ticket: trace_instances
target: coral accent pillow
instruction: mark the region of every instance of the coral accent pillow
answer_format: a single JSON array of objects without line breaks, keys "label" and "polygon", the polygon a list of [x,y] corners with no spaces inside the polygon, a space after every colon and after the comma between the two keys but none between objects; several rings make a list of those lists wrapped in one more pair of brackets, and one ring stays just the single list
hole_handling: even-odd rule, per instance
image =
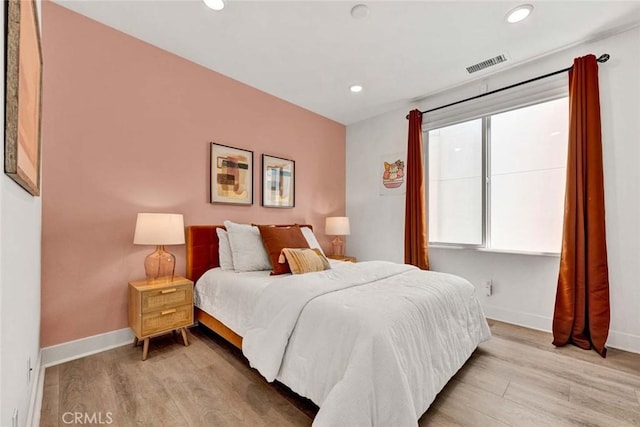
[{"label": "coral accent pillow", "polygon": [[330,269],[330,265],[327,259],[318,248],[310,249],[296,249],[284,248],[282,252],[293,274],[300,274],[325,270]]},{"label": "coral accent pillow", "polygon": [[258,225],[263,244],[272,266],[272,270],[271,275],[276,275],[290,273],[291,271],[287,263],[281,264],[278,262],[280,254],[283,248],[309,248],[307,241],[302,233],[299,226],[282,227]]}]

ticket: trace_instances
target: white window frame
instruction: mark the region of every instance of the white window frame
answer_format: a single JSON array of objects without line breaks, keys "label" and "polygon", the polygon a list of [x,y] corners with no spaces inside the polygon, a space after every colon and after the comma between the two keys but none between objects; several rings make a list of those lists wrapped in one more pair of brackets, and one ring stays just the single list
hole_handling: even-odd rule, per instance
[{"label": "white window frame", "polygon": [[[427,243],[433,247],[458,248],[465,248],[491,252],[511,253],[558,256],[560,252],[537,252],[514,250],[494,249],[490,247],[491,226],[490,199],[491,195],[490,161],[491,116],[497,114],[568,97],[568,79],[566,74],[562,73],[557,75],[508,90],[480,98],[430,113],[423,114],[423,148],[424,164],[429,167],[429,131],[477,119],[482,119],[482,174],[483,178],[482,193],[482,242],[478,244],[467,244],[446,242],[430,241]],[[429,174],[425,172],[425,197],[428,205],[429,195]],[[430,209],[427,205],[427,216]]]}]

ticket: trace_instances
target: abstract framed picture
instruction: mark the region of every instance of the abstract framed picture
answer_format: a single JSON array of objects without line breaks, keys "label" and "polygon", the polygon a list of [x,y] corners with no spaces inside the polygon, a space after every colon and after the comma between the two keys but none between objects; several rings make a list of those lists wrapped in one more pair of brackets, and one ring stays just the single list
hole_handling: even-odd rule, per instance
[{"label": "abstract framed picture", "polygon": [[38,197],[40,193],[41,123],[42,56],[36,6],[34,0],[10,0],[5,2],[6,30],[5,120],[5,173],[32,195]]},{"label": "abstract framed picture", "polygon": [[211,142],[210,201],[212,203],[217,203],[241,205],[253,205],[253,152],[251,151],[231,147]]},{"label": "abstract framed picture", "polygon": [[262,206],[266,207],[285,208],[291,208],[295,207],[295,161],[264,154],[262,156]]}]

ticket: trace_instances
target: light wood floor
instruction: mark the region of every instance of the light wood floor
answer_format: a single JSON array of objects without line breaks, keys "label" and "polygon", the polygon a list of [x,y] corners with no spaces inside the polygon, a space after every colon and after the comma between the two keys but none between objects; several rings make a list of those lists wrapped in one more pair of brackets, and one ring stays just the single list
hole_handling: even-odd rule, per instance
[{"label": "light wood floor", "polygon": [[[140,361],[140,347],[125,346],[46,369],[41,419],[41,426],[66,426],[63,417],[66,412],[95,413],[103,422],[110,419],[115,426],[302,426],[309,426],[317,409],[310,401],[300,398],[283,386],[266,383],[258,373],[250,368],[240,352],[206,329],[190,329],[190,346],[185,348],[170,335],[152,340],[147,362]],[[557,349],[550,344],[551,335],[494,321],[490,321],[493,338],[479,348],[439,395],[428,411],[419,421],[420,426],[640,426],[640,355],[610,349],[607,358],[569,346]]]}]

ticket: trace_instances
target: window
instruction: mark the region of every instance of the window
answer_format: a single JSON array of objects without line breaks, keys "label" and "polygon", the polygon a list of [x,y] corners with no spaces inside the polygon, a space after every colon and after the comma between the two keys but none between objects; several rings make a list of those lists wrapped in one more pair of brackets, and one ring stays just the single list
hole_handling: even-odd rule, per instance
[{"label": "window", "polygon": [[429,236],[432,243],[476,246],[500,250],[543,252],[560,252],[562,232],[568,129],[568,98],[558,99],[429,130],[427,135],[428,151],[428,204]]},{"label": "window", "polygon": [[478,119],[430,131],[428,139],[429,149],[429,210],[428,208],[430,241],[460,244],[479,245],[483,244],[482,207],[483,168],[482,119]]}]

